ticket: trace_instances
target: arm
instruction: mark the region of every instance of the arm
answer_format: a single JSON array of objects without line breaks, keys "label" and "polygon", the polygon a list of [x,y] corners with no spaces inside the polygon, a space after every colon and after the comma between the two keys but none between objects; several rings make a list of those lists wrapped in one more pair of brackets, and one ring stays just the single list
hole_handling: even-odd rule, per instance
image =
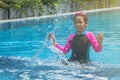
[{"label": "arm", "polygon": [[57,43],[55,38],[53,34],[51,32],[48,37],[49,41],[50,39],[51,41],[55,47],[59,49],[60,50],[65,54],[70,50],[71,46],[70,47],[70,42],[74,35],[75,34],[71,34],[68,38],[65,46],[64,47]]},{"label": "arm", "polygon": [[70,51],[69,50],[71,49],[71,47],[70,43],[72,39],[74,36],[74,34],[71,34],[68,38],[65,46],[64,47],[57,43],[55,46],[65,54],[68,54],[66,53]]},{"label": "arm", "polygon": [[92,32],[87,32],[86,35],[88,38],[93,48],[96,52],[100,52],[101,51],[103,47],[102,42],[104,37],[103,36],[100,32],[96,38]]},{"label": "arm", "polygon": [[54,35],[50,32],[48,36],[48,40],[50,40],[54,46],[56,43],[56,39]]},{"label": "arm", "polygon": [[102,45],[102,44],[104,37],[102,33],[99,33],[96,37],[100,48]]}]

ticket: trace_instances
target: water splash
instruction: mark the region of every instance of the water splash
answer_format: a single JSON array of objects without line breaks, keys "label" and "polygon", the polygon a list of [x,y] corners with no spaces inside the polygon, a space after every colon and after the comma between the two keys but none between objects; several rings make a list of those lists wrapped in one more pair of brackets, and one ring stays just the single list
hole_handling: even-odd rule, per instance
[{"label": "water splash", "polygon": [[55,46],[52,45],[48,47],[51,51],[57,54],[62,63],[62,64],[67,65],[68,65],[68,62],[66,58],[65,57],[64,53],[55,47]]},{"label": "water splash", "polygon": [[[48,48],[49,49],[57,55],[63,64],[67,65],[67,61],[63,52],[58,49],[53,45],[51,45],[51,43],[48,39],[47,40],[48,34],[46,38],[44,42],[43,40],[42,47],[37,50],[34,55],[31,59],[30,65],[31,64],[32,65],[36,65],[37,64],[37,60],[42,51],[46,48]],[[54,33],[54,29],[53,31],[50,32]]]},{"label": "water splash", "polygon": [[42,47],[37,50],[31,59],[30,65],[31,64],[32,65],[36,65],[37,59],[38,58],[40,53],[42,52],[45,47],[46,49],[48,45],[48,41],[46,36],[45,42],[44,40],[42,46]]}]

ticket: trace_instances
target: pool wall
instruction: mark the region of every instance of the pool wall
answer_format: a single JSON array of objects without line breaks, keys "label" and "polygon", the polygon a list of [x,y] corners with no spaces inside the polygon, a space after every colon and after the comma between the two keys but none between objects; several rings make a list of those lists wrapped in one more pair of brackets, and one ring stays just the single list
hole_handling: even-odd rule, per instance
[{"label": "pool wall", "polygon": [[[68,19],[72,17],[72,15],[76,12],[74,12],[70,13],[60,14],[47,16],[37,17],[33,17],[27,18],[17,19],[5,20],[1,20],[0,23],[0,30],[5,30],[10,29],[17,28],[21,26],[25,26],[34,25],[45,23],[52,22],[57,19],[59,20],[60,19]],[[82,12],[90,13],[95,12],[108,11],[113,10],[120,9],[120,7],[115,7],[111,8],[100,9],[90,10],[86,10]]]}]

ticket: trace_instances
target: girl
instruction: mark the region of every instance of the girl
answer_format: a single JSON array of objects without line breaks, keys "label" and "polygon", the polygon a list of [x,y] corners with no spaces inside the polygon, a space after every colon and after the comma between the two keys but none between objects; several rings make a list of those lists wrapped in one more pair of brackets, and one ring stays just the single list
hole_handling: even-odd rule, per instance
[{"label": "girl", "polygon": [[77,12],[76,14],[75,12],[74,19],[74,26],[76,30],[76,33],[74,34],[70,34],[68,38],[65,46],[63,47],[59,44],[56,42],[55,36],[51,33],[48,35],[48,39],[51,40],[51,41],[55,47],[62,51],[65,55],[71,48],[72,50],[72,54],[68,61],[77,61],[81,63],[84,63],[90,61],[89,55],[90,49],[89,51],[91,45],[92,47],[96,52],[100,52],[102,50],[103,46],[102,44],[104,37],[102,33],[100,33],[95,37],[93,33],[91,32],[86,31],[86,28],[88,23],[88,19],[86,14],[82,12]]}]

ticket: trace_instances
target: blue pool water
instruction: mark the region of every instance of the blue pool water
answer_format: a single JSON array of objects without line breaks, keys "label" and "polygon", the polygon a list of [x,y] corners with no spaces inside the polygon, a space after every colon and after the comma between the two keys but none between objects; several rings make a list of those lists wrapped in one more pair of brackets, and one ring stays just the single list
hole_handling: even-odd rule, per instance
[{"label": "blue pool water", "polygon": [[90,57],[92,61],[91,63],[87,64],[67,63],[70,65],[66,66],[65,66],[61,63],[61,59],[67,60],[70,56],[71,52],[70,52],[66,55],[61,55],[61,53],[53,47],[50,43],[46,38],[49,32],[53,32],[56,36],[57,40],[61,45],[65,45],[66,40],[69,34],[74,33],[75,33],[75,30],[73,26],[73,14],[65,15],[58,15],[39,18],[36,19],[12,21],[4,22],[0,22],[0,76],[1,80],[120,80],[120,57],[119,59],[120,53],[120,36],[119,38],[120,32],[120,10],[118,9],[116,10],[112,10],[93,12],[89,12],[87,13],[89,18],[88,30],[93,32],[96,36],[98,32],[100,32],[104,33],[105,38],[103,43],[104,47],[103,51],[100,53],[95,53],[91,47],[90,56]]}]

